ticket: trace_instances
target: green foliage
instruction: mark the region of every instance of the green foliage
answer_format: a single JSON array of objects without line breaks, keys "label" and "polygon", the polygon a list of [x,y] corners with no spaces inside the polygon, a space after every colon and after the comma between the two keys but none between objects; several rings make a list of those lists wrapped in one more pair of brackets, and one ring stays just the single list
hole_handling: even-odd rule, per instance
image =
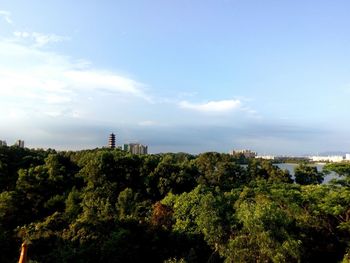
[{"label": "green foliage", "polygon": [[219,187],[223,190],[228,190],[246,183],[250,180],[250,174],[246,172],[242,166],[238,164],[235,158],[227,154],[222,154],[210,152],[199,155],[194,161],[195,164],[198,169],[200,175],[197,181],[200,184],[205,185],[211,187]]},{"label": "green foliage", "polygon": [[126,188],[126,189],[120,192],[116,203],[116,208],[118,212],[118,216],[119,220],[141,220],[147,216],[151,208],[151,202],[146,200],[142,201],[139,194],[134,192],[131,188]]},{"label": "green foliage", "polygon": [[300,249],[301,241],[292,236],[290,230],[294,224],[294,218],[289,213],[279,206],[277,202],[272,201],[269,197],[259,193],[253,200],[244,200],[237,202],[237,218],[242,227],[233,238],[230,238],[226,254],[228,262],[298,262],[300,259]]},{"label": "green foliage", "polygon": [[325,165],[324,170],[327,171],[333,171],[342,176],[349,177],[350,177],[350,162],[343,162],[339,163],[329,163]]},{"label": "green foliage", "polygon": [[323,170],[327,173],[334,172],[340,176],[340,178],[338,179],[333,179],[331,183],[336,184],[342,185],[346,187],[350,187],[350,162],[343,162],[341,163],[330,163],[326,165],[325,166]]},{"label": "green foliage", "polygon": [[185,259],[183,258],[179,259],[175,258],[172,258],[165,260],[164,263],[187,263]]},{"label": "green foliage", "polygon": [[341,175],[342,179],[330,184],[320,184],[324,176],[314,168],[303,164],[295,168],[296,185],[288,172],[280,169],[268,161],[251,159],[212,152],[195,156],[187,154],[132,155],[117,149],[100,149],[72,152],[63,152],[23,149],[16,147],[0,147],[0,262],[15,262],[18,258],[18,250],[23,239],[30,243],[28,257],[33,262],[236,262],[348,262],[350,247],[350,167],[348,163],[330,164],[325,167],[325,171],[334,171]]},{"label": "green foliage", "polygon": [[68,195],[65,201],[65,214],[69,219],[73,219],[77,217],[80,214],[81,210],[81,195],[74,187]]},{"label": "green foliage", "polygon": [[313,184],[318,184],[322,183],[324,178],[324,174],[322,172],[318,172],[316,167],[307,165],[307,164],[302,163],[295,168],[295,179],[296,183],[304,185]]},{"label": "green foliage", "polygon": [[272,182],[278,182],[291,183],[293,182],[291,178],[291,176],[287,170],[282,170],[277,167],[270,162],[265,160],[261,160],[253,159],[249,161],[247,168],[247,173],[251,179],[259,180],[261,179],[268,180]]}]

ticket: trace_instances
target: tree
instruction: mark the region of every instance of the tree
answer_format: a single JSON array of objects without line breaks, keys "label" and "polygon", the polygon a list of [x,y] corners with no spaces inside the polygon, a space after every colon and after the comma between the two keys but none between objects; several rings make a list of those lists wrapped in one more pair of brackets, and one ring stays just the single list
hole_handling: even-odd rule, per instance
[{"label": "tree", "polygon": [[249,160],[247,168],[247,173],[250,179],[253,180],[259,180],[264,179],[273,182],[277,182],[292,183],[293,181],[291,178],[291,176],[287,170],[282,170],[267,160],[263,160],[254,159],[250,160]]},{"label": "tree", "polygon": [[350,187],[350,163],[348,162],[342,162],[340,163],[330,163],[325,165],[323,171],[326,173],[334,172],[340,176],[342,178],[336,179],[334,179],[330,182],[333,183],[342,185],[345,187]]},{"label": "tree", "polygon": [[200,154],[196,160],[195,159],[195,164],[198,169],[200,175],[197,181],[200,184],[205,185],[211,187],[219,187],[224,190],[230,190],[243,184],[247,183],[249,180],[249,175],[241,165],[237,164],[235,158],[227,154],[221,154],[213,152]]},{"label": "tree", "polygon": [[317,167],[307,165],[307,164],[302,163],[295,168],[295,182],[302,185],[314,184],[318,184],[322,183],[324,179],[324,175],[322,172],[318,172]]},{"label": "tree", "polygon": [[288,214],[284,210],[279,207],[277,203],[271,200],[265,195],[258,194],[254,199],[254,201],[244,200],[237,203],[237,217],[242,226],[229,241],[227,249],[225,252],[227,262],[299,262],[300,258],[300,247],[301,243],[290,233],[290,229],[294,222],[293,216]]}]

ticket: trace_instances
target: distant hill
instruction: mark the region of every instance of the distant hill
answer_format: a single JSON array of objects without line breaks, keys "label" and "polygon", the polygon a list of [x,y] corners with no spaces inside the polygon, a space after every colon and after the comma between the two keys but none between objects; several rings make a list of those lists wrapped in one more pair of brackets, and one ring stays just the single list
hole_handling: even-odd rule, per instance
[{"label": "distant hill", "polygon": [[345,156],[346,154],[350,153],[350,149],[348,152],[338,151],[328,151],[319,153],[318,155],[323,156],[328,156],[337,155],[341,155]]}]

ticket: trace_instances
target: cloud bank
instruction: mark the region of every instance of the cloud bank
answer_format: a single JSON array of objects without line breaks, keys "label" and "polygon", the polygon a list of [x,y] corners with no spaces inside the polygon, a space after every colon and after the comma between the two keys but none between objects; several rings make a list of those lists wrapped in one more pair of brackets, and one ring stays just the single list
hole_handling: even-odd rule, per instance
[{"label": "cloud bank", "polygon": [[17,40],[23,39],[21,40],[29,40],[34,41],[34,46],[38,47],[42,47],[50,43],[55,43],[65,41],[70,39],[69,37],[57,35],[55,34],[46,34],[35,32],[26,32],[16,31],[12,34],[17,38]]},{"label": "cloud bank", "polygon": [[6,23],[11,24],[12,26],[13,22],[11,18],[11,12],[4,10],[0,10],[0,17],[2,17]]},{"label": "cloud bank", "polygon": [[[52,51],[52,44],[70,40],[69,37],[48,33],[31,32],[17,29],[8,38],[0,38],[0,109],[1,135],[14,140],[18,138],[31,141],[30,146],[54,147],[60,149],[75,149],[105,145],[105,138],[109,132],[116,132],[119,138],[125,142],[140,141],[153,147],[153,152],[162,151],[181,151],[197,152],[207,150],[219,150],[218,143],[226,149],[225,141],[231,149],[231,133],[238,136],[236,130],[226,134],[235,118],[234,126],[238,127],[241,120],[251,114],[245,103],[238,99],[209,100],[199,103],[188,101],[202,95],[190,91],[180,93],[177,98],[163,98],[155,91],[150,92],[147,85],[130,76],[96,66],[85,59],[77,59]],[[0,11],[0,15],[8,24],[12,24],[11,13],[7,11]],[[239,116],[233,112],[246,113]],[[229,127],[222,126],[225,122]]]},{"label": "cloud bank", "polygon": [[232,99],[230,100],[210,101],[209,102],[201,103],[193,103],[186,101],[181,101],[179,104],[180,108],[192,110],[205,113],[224,113],[233,111],[241,108],[242,104],[240,100],[236,100]]},{"label": "cloud bank", "polygon": [[2,101],[0,108],[3,112],[27,112],[28,115],[47,114],[51,116],[57,116],[67,113],[68,108],[76,108],[76,110],[71,110],[71,115],[77,117],[76,111],[79,111],[79,101],[84,97],[94,98],[99,94],[106,93],[117,99],[122,96],[128,100],[139,99],[149,102],[150,98],[145,92],[145,85],[131,78],[106,70],[98,68],[78,60],[52,52],[6,40],[0,40],[0,94]]}]

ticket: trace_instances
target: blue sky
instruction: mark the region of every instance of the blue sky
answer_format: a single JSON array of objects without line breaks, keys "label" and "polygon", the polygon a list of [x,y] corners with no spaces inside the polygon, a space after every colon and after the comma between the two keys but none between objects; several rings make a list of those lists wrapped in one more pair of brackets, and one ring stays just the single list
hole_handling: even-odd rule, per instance
[{"label": "blue sky", "polygon": [[202,0],[104,1],[78,0],[74,1],[2,0],[0,8],[0,138],[11,144],[18,138],[24,139],[29,147],[68,149],[81,149],[105,146],[109,132],[117,133],[117,143],[136,142],[148,144],[151,152],[182,151],[196,153],[207,151],[227,152],[232,149],[248,148],[263,154],[309,154],[333,150],[350,151],[350,119],[349,115],[350,81],[350,19],[348,15],[350,5],[349,1],[314,1]]}]

